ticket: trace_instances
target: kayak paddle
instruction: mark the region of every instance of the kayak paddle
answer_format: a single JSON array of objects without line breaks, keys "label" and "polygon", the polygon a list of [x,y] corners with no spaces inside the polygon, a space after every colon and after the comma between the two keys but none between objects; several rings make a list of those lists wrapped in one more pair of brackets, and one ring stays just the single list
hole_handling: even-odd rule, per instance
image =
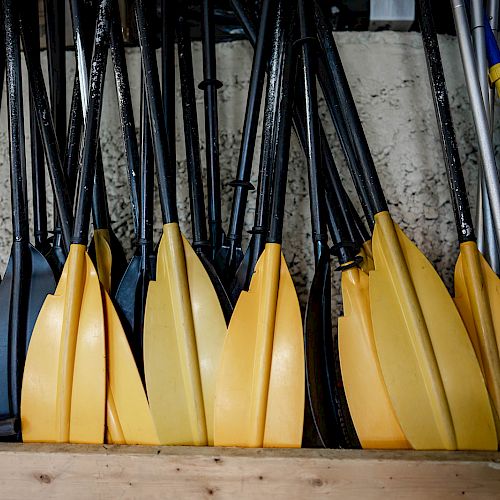
[{"label": "kayak paddle", "polygon": [[497,449],[496,433],[489,399],[477,359],[459,314],[443,283],[427,259],[393,222],[376,172],[331,31],[324,15],[316,3],[315,16],[319,40],[324,52],[326,65],[336,89],[341,110],[358,154],[359,164],[351,173],[357,190],[367,202],[366,211],[369,222],[374,227],[372,243],[375,269],[369,273],[369,293],[372,322],[379,361],[389,395],[403,432],[414,449]]},{"label": "kayak paddle", "polygon": [[265,248],[257,263],[248,291],[242,291],[231,319],[219,369],[216,392],[214,444],[219,446],[274,447],[301,447],[304,412],[304,352],[302,323],[297,295],[281,249],[285,197],[291,126],[292,99],[295,63],[292,46],[293,20],[294,9],[281,0],[277,2],[272,32],[286,48],[282,61],[283,90],[279,97],[280,119],[276,125],[276,133],[278,140],[269,232]]},{"label": "kayak paddle", "polygon": [[27,357],[22,393],[22,421],[23,437],[25,441],[103,443],[105,427],[106,385],[106,357],[105,320],[99,279],[87,251],[87,244],[98,131],[102,106],[102,90],[107,59],[111,0],[101,0],[99,7],[87,113],[81,157],[81,167],[72,240],[69,254],[55,293],[47,297],[36,323]]},{"label": "kayak paddle", "polygon": [[148,398],[161,443],[203,445],[213,443],[213,403],[216,373],[226,332],[226,324],[217,296],[210,279],[196,253],[179,230],[174,181],[175,169],[174,160],[169,151],[164,117],[161,107],[160,87],[154,49],[150,37],[151,33],[149,21],[146,16],[144,0],[135,0],[135,10],[155,157],[163,221],[163,232],[157,254],[156,280],[150,281],[146,303],[144,326],[144,368]]},{"label": "kayak paddle", "polygon": [[420,23],[427,62],[430,82],[448,176],[460,248],[460,252],[455,269],[455,302],[465,324],[482,369],[490,396],[497,413],[500,414],[500,359],[496,336],[500,339],[500,280],[478,250],[455,136],[449,105],[448,96],[438,43],[428,0],[420,0]]},{"label": "kayak paddle", "polygon": [[20,440],[21,436],[19,423],[21,387],[26,354],[36,318],[46,297],[56,286],[51,268],[41,253],[29,243],[29,230],[26,169],[21,70],[21,56],[18,11],[12,0],[4,0],[2,4],[4,17],[4,37],[6,56],[6,80],[9,133],[10,173],[13,241],[10,256],[5,274],[0,286],[0,416],[2,436],[10,440]]}]

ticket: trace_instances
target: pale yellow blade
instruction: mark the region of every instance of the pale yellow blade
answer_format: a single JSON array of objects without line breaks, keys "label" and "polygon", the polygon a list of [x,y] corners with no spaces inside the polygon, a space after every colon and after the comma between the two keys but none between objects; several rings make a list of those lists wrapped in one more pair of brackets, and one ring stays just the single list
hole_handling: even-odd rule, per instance
[{"label": "pale yellow blade", "polygon": [[268,243],[257,264],[248,290],[241,293],[231,319],[224,347],[216,388],[214,444],[218,446],[235,446],[258,447],[267,446],[300,447],[302,435],[305,384],[304,367],[303,333],[296,293],[279,245]]},{"label": "pale yellow blade", "polygon": [[460,253],[455,270],[455,302],[465,324],[484,375],[489,393],[498,414],[500,414],[500,363],[499,350],[496,339],[500,331],[500,301],[499,286],[500,280],[480,253],[475,242],[468,242],[460,244]]},{"label": "pale yellow blade", "polygon": [[338,320],[338,344],[343,384],[349,407],[349,411],[355,427],[357,435],[363,448],[399,449],[411,447],[404,435],[396,416],[385,385],[376,349],[371,317],[368,287],[368,274],[357,268],[352,268],[342,272],[343,315]]},{"label": "pale yellow blade", "polygon": [[193,316],[183,243],[178,224],[171,223],[163,226],[163,235],[158,249],[156,279],[150,282],[146,304],[144,328],[144,361],[147,392],[151,410],[161,444],[182,445],[207,445],[208,441],[201,377]]},{"label": "pale yellow blade", "polygon": [[138,371],[123,328],[113,304],[107,292],[103,291],[104,299],[106,324],[108,381],[107,390],[107,423],[109,442],[116,443],[158,445],[159,440],[141,379]]},{"label": "pale yellow blade", "polygon": [[384,378],[395,411],[404,433],[415,449],[496,449],[497,443],[493,417],[483,377],[465,328],[456,308],[444,285],[431,265],[423,255],[392,221],[387,211],[376,215],[375,231],[372,239],[375,268],[369,275],[369,290],[375,341]]},{"label": "pale yellow blade", "polygon": [[22,388],[21,411],[23,437],[24,441],[102,443],[104,437],[105,387],[106,382],[104,320],[100,287],[96,272],[84,245],[71,245],[70,252],[55,294],[48,296],[41,310],[34,329],[27,356]]},{"label": "pale yellow blade", "polygon": [[110,242],[109,229],[95,229],[94,231],[93,238],[98,276],[105,290],[109,292],[111,288],[111,279],[112,257]]},{"label": "pale yellow blade", "polygon": [[189,290],[192,310],[202,385],[206,422],[208,444],[213,446],[213,426],[214,404],[216,380],[224,343],[227,332],[227,327],[224,315],[217,295],[210,279],[202,263],[187,240],[183,236],[183,241],[189,286]]}]

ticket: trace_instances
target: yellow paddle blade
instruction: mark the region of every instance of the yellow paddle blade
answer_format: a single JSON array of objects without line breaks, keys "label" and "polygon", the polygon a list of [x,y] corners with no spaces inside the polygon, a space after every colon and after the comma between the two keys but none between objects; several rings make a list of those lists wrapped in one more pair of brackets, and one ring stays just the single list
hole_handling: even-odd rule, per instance
[{"label": "yellow paddle blade", "polygon": [[174,223],[164,225],[162,238],[158,251],[156,281],[150,281],[146,305],[144,332],[144,359],[147,391],[150,405],[160,441],[166,444],[191,445],[205,445],[212,441],[212,427],[214,380],[226,332],[225,321],[213,286],[201,263],[187,241],[182,238],[178,225]]},{"label": "yellow paddle blade", "polygon": [[158,445],[159,441],[158,437],[142,382],[138,371],[123,328],[113,304],[107,292],[103,290],[105,309],[105,313],[107,348],[107,420],[108,438],[110,443],[145,444]]},{"label": "yellow paddle blade", "polygon": [[480,253],[475,242],[468,242],[460,244],[460,254],[455,269],[455,302],[465,324],[484,375],[489,393],[498,414],[500,414],[500,370],[499,345],[496,335],[500,335],[500,280]]},{"label": "yellow paddle blade", "polygon": [[303,330],[298,300],[292,280],[281,251],[280,245],[268,243],[258,261],[248,290],[241,293],[231,319],[224,347],[216,388],[214,441],[216,446],[275,447],[301,447],[305,389]]},{"label": "yellow paddle blade", "polygon": [[28,351],[23,379],[21,406],[23,441],[40,442],[59,442],[102,443],[104,438],[106,385],[105,341],[104,322],[100,285],[95,269],[83,245],[72,245],[60,280],[54,295],[48,295],[38,317]]},{"label": "yellow paddle blade", "polygon": [[350,412],[358,437],[363,448],[410,448],[397,419],[385,385],[376,349],[371,317],[368,287],[368,275],[360,269],[352,268],[342,272],[341,278],[344,315],[338,318],[338,342],[343,384]]},{"label": "yellow paddle blade", "polygon": [[213,432],[214,405],[216,380],[224,343],[227,333],[227,324],[217,295],[205,268],[188,241],[183,237],[183,242],[188,278],[190,298],[195,330],[204,403],[208,444],[213,445]]},{"label": "yellow paddle blade", "polygon": [[376,223],[372,242],[375,268],[369,275],[369,291],[375,340],[384,379],[397,416],[404,433],[411,445],[417,449],[496,449],[497,445],[493,416],[484,381],[475,354],[460,316],[444,285],[432,266],[417,248],[394,223],[386,211],[375,215]]},{"label": "yellow paddle blade", "polygon": [[98,276],[105,290],[109,292],[111,288],[111,279],[112,257],[110,242],[109,229],[95,229],[93,235],[95,254]]}]

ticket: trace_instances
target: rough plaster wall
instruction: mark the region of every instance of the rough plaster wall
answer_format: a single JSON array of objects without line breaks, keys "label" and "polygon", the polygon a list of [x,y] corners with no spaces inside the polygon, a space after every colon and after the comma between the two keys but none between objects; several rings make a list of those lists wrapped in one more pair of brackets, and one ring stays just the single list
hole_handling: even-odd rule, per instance
[{"label": "rough plaster wall", "polygon": [[[417,33],[378,32],[374,33],[339,33],[335,35],[374,159],[394,218],[435,265],[448,286],[452,284],[452,274],[457,252],[456,237],[443,162],[420,37]],[[239,154],[239,146],[252,58],[252,48],[245,42],[217,45],[218,76],[225,84],[219,92],[219,111],[224,227],[226,227],[231,205],[232,190],[227,184],[234,176]],[[307,291],[313,272],[306,163],[296,140],[292,139],[284,237],[284,251],[303,305],[307,297]],[[114,229],[130,256],[133,237],[127,187],[126,165],[120,130],[113,76],[109,66],[107,77],[101,131],[101,141],[107,179],[109,203]],[[470,190],[471,205],[475,204],[475,184],[477,165],[477,151],[473,125],[464,82],[456,39],[441,36],[440,42],[460,152]],[[0,266],[5,267],[10,247],[10,201],[8,174],[8,137],[4,94],[0,120]],[[177,93],[178,189],[178,202],[183,230],[190,235],[186,164],[183,140],[179,89]],[[137,49],[127,53],[137,122],[139,115],[140,58]],[[320,110],[338,165],[351,193],[351,184],[325,105],[321,102]],[[203,162],[205,153],[204,141],[203,93],[197,89],[198,114]],[[201,81],[201,46],[197,42],[194,46],[195,80]],[[68,52],[68,104],[73,80],[74,54]],[[260,151],[260,131],[256,146],[253,181],[257,186],[257,164]],[[247,217],[247,228],[252,227],[254,199],[251,194]],[[159,210],[155,225],[158,231],[161,225]],[[498,144],[500,131],[497,126],[495,137]],[[338,275],[333,286],[338,290]],[[28,159],[27,164],[30,169],[29,150],[27,146]],[[27,137],[30,129],[26,120]]]}]

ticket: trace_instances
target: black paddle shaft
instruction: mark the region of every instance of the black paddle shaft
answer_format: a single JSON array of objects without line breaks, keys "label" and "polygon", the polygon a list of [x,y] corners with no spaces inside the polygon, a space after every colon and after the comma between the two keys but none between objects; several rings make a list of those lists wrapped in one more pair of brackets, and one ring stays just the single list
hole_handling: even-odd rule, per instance
[{"label": "black paddle shaft", "polygon": [[31,94],[34,101],[39,126],[44,144],[45,156],[48,166],[53,191],[63,235],[65,248],[68,252],[71,238],[72,216],[72,204],[67,189],[67,179],[62,165],[56,133],[50,110],[49,102],[39,58],[35,57],[36,51],[36,45],[34,48],[34,35],[32,26],[33,20],[39,20],[26,10],[22,10],[20,14],[20,24]]},{"label": "black paddle shaft", "polygon": [[114,0],[111,24],[110,47],[113,63],[120,114],[122,132],[128,168],[128,176],[130,191],[130,197],[135,234],[138,235],[138,204],[139,206],[137,180],[138,174],[139,156],[132,103],[130,87],[125,55],[118,3]]},{"label": "black paddle shaft", "polygon": [[27,198],[23,111],[19,29],[17,10],[14,0],[2,0],[4,14],[7,85],[7,97],[10,146],[10,167],[13,243],[11,256],[13,264],[9,317],[8,339],[1,339],[3,343],[7,343],[9,352],[8,384],[11,410],[14,417],[19,415],[19,400],[26,347],[27,305],[29,290],[29,257],[28,253],[29,235],[28,209]]},{"label": "black paddle shaft", "polygon": [[209,239],[213,257],[222,244],[221,205],[220,180],[219,153],[219,138],[217,92],[222,86],[222,82],[216,78],[215,28],[214,15],[214,0],[202,0],[202,29],[203,51],[203,72],[204,78],[198,87],[204,91],[205,115],[206,153],[208,197],[208,215]]},{"label": "black paddle shaft", "polygon": [[462,171],[450,109],[448,96],[436,32],[434,26],[430,2],[426,0],[419,0],[420,14],[419,20],[426,58],[435,111],[439,128],[444,158],[446,165],[459,242],[475,241],[472,218],[469,206],[465,182]]},{"label": "black paddle shaft", "polygon": [[[32,194],[34,234],[35,247],[40,251],[45,252],[47,249],[47,239],[48,235],[47,226],[47,213],[45,183],[45,170],[43,144],[40,131],[38,126],[34,98],[30,90],[30,125],[31,147]],[[38,22],[32,23],[33,29],[34,52],[33,57],[39,60],[40,56],[40,35]],[[28,0],[26,3],[26,9],[33,13],[37,12],[38,8],[38,4],[37,0]]]},{"label": "black paddle shaft", "polygon": [[194,79],[192,62],[191,39],[188,25],[184,15],[180,14],[177,19],[177,41],[182,100],[184,130],[187,166],[189,182],[191,217],[193,236],[193,248],[198,252],[207,253],[209,243],[207,237],[203,183],[201,168],[200,150]]},{"label": "black paddle shaft", "polygon": [[89,228],[91,203],[98,146],[99,128],[102,106],[102,97],[109,44],[112,0],[101,0],[97,19],[89,85],[89,99],[84,132],[83,147],[81,155],[81,170],[75,216],[75,220],[72,243],[87,245]]},{"label": "black paddle shaft", "polygon": [[314,252],[316,264],[318,264],[322,252],[325,248],[326,238],[324,222],[321,215],[325,212],[322,207],[323,201],[318,184],[321,165],[320,137],[318,107],[316,84],[316,51],[317,39],[313,34],[310,9],[305,8],[304,0],[298,0],[298,18],[300,38],[296,41],[296,45],[300,45],[300,57],[302,74],[299,85],[303,85],[306,138],[306,146],[305,150],[308,166],[309,192]]},{"label": "black paddle shaft", "polygon": [[163,110],[165,123],[167,131],[168,150],[175,166],[176,156],[176,135],[175,112],[176,99],[175,58],[175,21],[176,17],[175,12],[176,7],[175,2],[168,0],[161,0],[162,31],[161,60]]},{"label": "black paddle shaft", "polygon": [[162,105],[159,79],[154,47],[151,39],[152,31],[149,20],[146,15],[146,0],[135,0],[135,11],[139,41],[141,49],[143,71],[145,82],[150,122],[156,161],[158,182],[163,221],[164,224],[178,222],[178,213],[176,204],[175,181],[175,159],[172,155],[167,138],[164,115],[162,111]]},{"label": "black paddle shaft", "polygon": [[277,148],[275,162],[274,183],[269,225],[268,242],[281,244],[282,238],[287,176],[292,119],[292,111],[294,90],[293,86],[296,63],[293,47],[293,19],[294,9],[290,9],[290,6],[285,6],[285,0],[277,1],[275,22],[273,29],[273,37],[277,37],[285,47],[281,77],[283,81],[281,94],[279,98],[280,114],[276,126]]},{"label": "black paddle shaft", "polygon": [[233,260],[236,247],[241,247],[242,235],[246,203],[249,189],[253,189],[250,180],[259,115],[266,68],[268,47],[271,34],[271,24],[274,7],[272,0],[264,0],[260,20],[259,32],[256,41],[244,122],[236,180],[231,183],[235,188],[233,198],[230,222],[227,238],[229,245],[229,262]]},{"label": "black paddle shaft", "polygon": [[[314,14],[316,23],[318,37],[324,57],[325,65],[336,92],[341,112],[348,128],[351,139],[359,160],[351,171],[356,188],[362,200],[367,218],[372,228],[374,224],[374,215],[380,212],[389,210],[387,205],[362,126],[349,86],[332,32],[332,28],[317,2],[315,2]],[[349,164],[350,169],[354,166]]]},{"label": "black paddle shaft", "polygon": [[[88,91],[89,89],[88,80],[92,55],[92,41],[94,37],[96,16],[95,3],[93,0],[70,0],[70,6],[73,28],[73,33],[78,69],[83,112],[85,118],[85,106],[88,101]],[[98,229],[110,229],[110,220],[107,200],[102,158],[100,146],[98,145],[96,160],[95,176],[92,212],[94,227]]]}]

